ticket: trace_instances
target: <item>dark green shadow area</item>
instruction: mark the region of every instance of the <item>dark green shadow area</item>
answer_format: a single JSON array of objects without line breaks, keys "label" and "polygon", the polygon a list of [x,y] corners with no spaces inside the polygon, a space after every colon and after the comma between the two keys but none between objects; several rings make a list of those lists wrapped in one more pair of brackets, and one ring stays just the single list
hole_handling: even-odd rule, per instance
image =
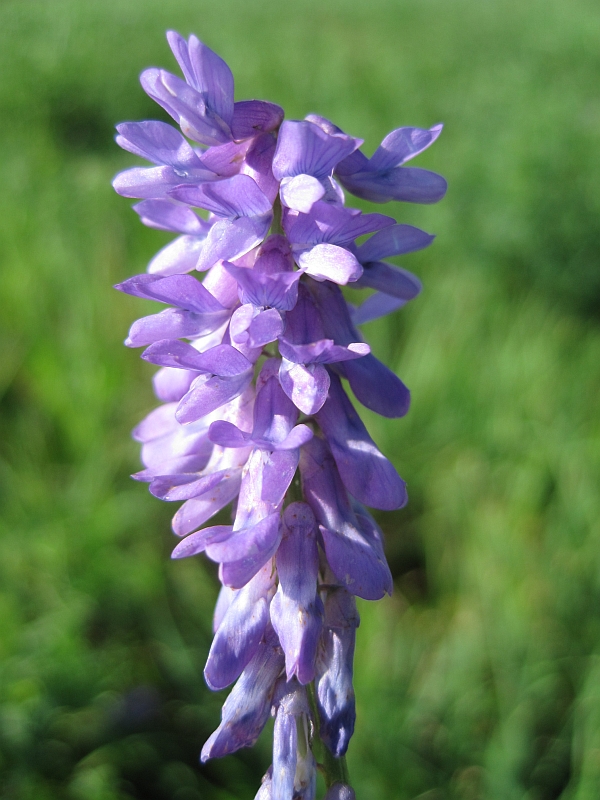
[{"label": "dark green shadow area", "polygon": [[201,676],[211,639],[211,617],[218,586],[212,566],[200,558],[172,563],[171,508],[129,479],[139,459],[128,432],[153,406],[149,366],[121,345],[130,323],[153,307],[112,290],[111,285],[145,269],[148,259],[171,237],[145,228],[109,186],[113,174],[136,160],[112,143],[115,122],[165,116],[141,91],[136,77],[145,66],[175,67],[164,38],[165,28],[196,33],[230,63],[240,98],[259,97],[281,103],[291,118],[318,112],[364,140],[369,153],[394,126],[447,124],[441,139],[416,164],[443,172],[451,185],[445,201],[433,207],[393,206],[387,212],[439,234],[434,246],[401,262],[424,280],[424,294],[393,318],[366,326],[365,333],[379,357],[398,371],[413,392],[413,408],[405,420],[387,421],[365,414],[371,433],[408,482],[411,502],[402,512],[379,515],[397,588],[391,600],[362,605],[356,662],[358,722],[348,761],[359,800],[594,800],[600,796],[600,435],[597,407],[600,387],[600,8],[591,0],[455,0],[298,1],[291,6],[270,2],[5,0],[0,7],[0,354],[0,796],[9,800],[244,800],[253,796],[270,761],[268,730],[254,750],[199,767],[198,751],[217,723],[225,693],[211,694]]}]

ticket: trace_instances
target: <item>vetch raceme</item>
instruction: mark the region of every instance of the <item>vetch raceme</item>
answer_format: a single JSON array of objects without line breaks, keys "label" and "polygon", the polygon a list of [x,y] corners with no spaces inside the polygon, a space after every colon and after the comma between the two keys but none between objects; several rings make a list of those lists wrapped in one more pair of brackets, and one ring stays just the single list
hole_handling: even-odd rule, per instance
[{"label": "vetch raceme", "polygon": [[[172,556],[180,559],[203,553],[218,565],[222,587],[214,617],[214,638],[205,669],[206,682],[213,691],[235,684],[223,707],[221,723],[202,748],[202,762],[254,744],[270,715],[274,717],[273,763],[257,793],[261,800],[314,800],[317,767],[324,771],[328,800],[354,797],[344,759],[354,728],[353,656],[358,618],[355,599],[377,600],[393,589],[380,529],[366,508],[397,509],[407,503],[406,485],[372,440],[346,392],[345,380],[360,403],[385,417],[401,417],[409,410],[409,392],[400,379],[372,354],[357,327],[400,308],[420,292],[419,279],[384,259],[426,248],[434,237],[385,215],[345,207],[344,190],[378,204],[390,200],[432,203],[442,198],[447,185],[440,175],[404,164],[434,142],[442,129],[398,128],[387,135],[370,159],[360,150],[362,142],[318,115],[287,121],[280,106],[256,100],[234,102],[234,77],[224,61],[194,36],[166,35],[184,79],[158,68],[144,71],[141,86],[181,127],[155,121],[118,124],[117,144],[154,164],[122,171],[113,182],[118,194],[140,200],[134,207],[145,225],[179,234],[149,262],[148,271],[116,286],[123,292],[165,304],[165,310],[134,322],[125,344],[145,348],[141,357],[160,367],[153,380],[160,404],[132,433],[142,444],[143,470],[133,477],[149,483],[151,494],[168,501],[184,501],[173,518],[173,531],[181,539]],[[348,305],[340,286],[375,290],[361,306]],[[231,524],[211,524],[212,518],[231,504]]]}]

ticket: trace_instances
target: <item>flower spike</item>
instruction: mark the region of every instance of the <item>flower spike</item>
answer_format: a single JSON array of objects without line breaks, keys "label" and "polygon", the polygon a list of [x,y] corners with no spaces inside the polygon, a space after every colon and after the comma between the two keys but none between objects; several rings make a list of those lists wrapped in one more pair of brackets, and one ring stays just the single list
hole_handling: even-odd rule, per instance
[{"label": "flower spike", "polygon": [[[395,128],[369,158],[360,150],[362,142],[319,115],[284,121],[281,107],[263,100],[234,100],[234,77],[224,60],[197,38],[168,31],[167,38],[183,77],[155,67],[142,72],[141,86],[180,126],[152,120],[118,124],[117,144],[151,164],[122,171],[112,182],[119,195],[140,200],[134,207],[144,225],[177,234],[149,263],[147,273],[124,280],[115,287],[127,294],[168,306],[133,323],[125,344],[145,347],[141,358],[160,367],[152,382],[160,404],[132,432],[142,448],[143,469],[135,474],[159,500],[183,503],[173,516],[174,560],[204,555],[217,564],[221,588],[214,616],[214,637],[203,674],[210,689],[217,691],[234,684],[223,706],[220,724],[202,747],[201,761],[224,756],[255,743],[270,716],[274,717],[273,758],[255,800],[316,800],[318,766],[325,773],[327,800],[355,800],[344,759],[355,727],[353,660],[359,618],[355,599],[377,600],[392,592],[393,582],[384,551],[383,534],[367,508],[400,509],[407,501],[406,486],[390,460],[377,448],[347,393],[345,381],[361,404],[387,418],[401,417],[409,411],[410,393],[400,379],[373,355],[356,327],[396,310],[420,294],[419,278],[386,260],[427,248],[434,236],[382,214],[346,207],[343,189],[375,203],[397,200],[432,204],[445,194],[446,182],[433,172],[404,165],[436,141],[442,126]],[[359,306],[349,305],[340,286],[371,291]],[[230,524],[214,524],[214,516],[231,504]]]}]

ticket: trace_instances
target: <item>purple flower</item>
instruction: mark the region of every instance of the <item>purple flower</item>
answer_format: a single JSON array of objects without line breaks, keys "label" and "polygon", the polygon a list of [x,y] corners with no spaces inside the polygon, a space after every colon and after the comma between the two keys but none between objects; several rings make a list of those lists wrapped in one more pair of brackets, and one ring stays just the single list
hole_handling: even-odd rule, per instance
[{"label": "purple flower", "polygon": [[337,757],[344,755],[354,730],[355,720],[355,703],[352,683],[353,671],[353,659],[355,644],[355,632],[360,622],[354,598],[344,589],[339,589],[329,593],[325,608],[324,636],[318,660],[316,685],[321,737],[332,753]]},{"label": "purple flower", "polygon": [[327,133],[310,121],[284,121],[281,126],[273,162],[273,175],[280,183],[280,194],[283,204],[289,208],[306,213],[310,212],[313,204],[325,196],[333,194],[333,200],[339,199],[332,181],[333,168],[362,144],[362,140],[355,139],[342,133]]},{"label": "purple flower", "polygon": [[316,763],[310,747],[309,734],[311,715],[305,689],[294,679],[288,682],[280,678],[274,705],[275,724],[274,729],[272,780],[272,797],[281,800],[314,800],[316,787]]},{"label": "purple flower", "polygon": [[[442,199],[446,192],[447,186],[446,181],[435,173],[420,168],[404,167],[405,163],[427,149],[438,137],[442,130],[443,125],[436,125],[428,130],[410,127],[397,128],[386,136],[371,158],[367,158],[359,149],[337,164],[335,174],[345,188],[356,196],[373,202],[382,203],[393,200],[420,203],[434,203]],[[317,115],[309,115],[306,119],[318,125],[326,132],[341,134],[341,130],[324,118]]]},{"label": "purple flower", "polygon": [[[124,170],[113,182],[120,195],[142,199],[133,207],[145,225],[178,234],[149,264],[147,273],[124,280],[116,288],[135,297],[167,304],[167,308],[138,320],[131,326],[126,346],[145,346],[141,358],[160,367],[152,381],[160,404],[132,432],[142,446],[143,469],[134,475],[158,499],[181,503],[171,524],[179,540],[172,553],[174,560],[203,554],[217,564],[221,588],[213,620],[214,636],[203,675],[213,691],[234,685],[222,708],[221,723],[202,748],[202,762],[254,744],[271,714],[274,718],[273,760],[255,800],[315,800],[317,764],[312,748],[317,734],[334,759],[343,759],[355,726],[353,659],[358,618],[355,597],[374,601],[392,592],[392,577],[385,558],[382,532],[367,508],[398,509],[407,502],[406,486],[390,460],[378,449],[345,390],[345,380],[361,404],[389,419],[407,413],[411,395],[400,379],[373,355],[356,326],[393,312],[418,295],[422,285],[412,273],[385,260],[428,247],[434,236],[384,215],[346,207],[342,186],[364,200],[434,202],[445,193],[445,181],[433,173],[404,164],[435,141],[441,129],[396,128],[369,159],[359,149],[362,143],[320,116],[284,121],[280,106],[258,100],[235,101],[233,75],[224,61],[193,35],[187,41],[173,31],[166,34],[184,79],[161,69],[147,69],[141,76],[142,87],[182,128],[155,121],[119,124],[117,144],[154,165]],[[327,800],[355,800],[342,768],[327,777]],[[375,291],[356,307],[347,303],[340,286]],[[213,518],[231,504],[230,519]]]},{"label": "purple flower", "polygon": [[285,655],[287,681],[295,676],[301,684],[311,683],[315,675],[315,660],[322,627],[323,605],[317,591],[319,563],[316,522],[310,507],[303,503],[292,503],[286,509],[284,516],[284,533],[276,558],[279,586],[271,604],[271,621],[278,636]]},{"label": "purple flower", "polygon": [[234,78],[227,64],[209,48],[192,35],[187,43],[177,32],[169,31],[166,37],[185,77],[185,81],[164,70],[148,69],[142,73],[140,80],[144,90],[178,122],[184,134],[195,141],[207,145],[219,145],[231,141],[240,141],[277,128],[283,117],[283,110],[274,104],[258,101],[246,101],[234,104]]},{"label": "purple flower", "polygon": [[208,210],[216,216],[209,231],[196,268],[207,269],[220,259],[233,260],[242,256],[261,242],[267,234],[272,220],[272,203],[250,176],[240,174],[220,181],[195,187],[181,187],[173,189],[169,193],[175,200]]},{"label": "purple flower", "polygon": [[284,230],[290,242],[297,263],[312,277],[320,281],[328,280],[341,285],[357,280],[362,275],[363,269],[357,259],[348,248],[356,238],[364,234],[374,232],[394,223],[393,218],[378,214],[362,214],[357,210],[318,201],[313,204],[309,213],[287,210],[284,216]]}]

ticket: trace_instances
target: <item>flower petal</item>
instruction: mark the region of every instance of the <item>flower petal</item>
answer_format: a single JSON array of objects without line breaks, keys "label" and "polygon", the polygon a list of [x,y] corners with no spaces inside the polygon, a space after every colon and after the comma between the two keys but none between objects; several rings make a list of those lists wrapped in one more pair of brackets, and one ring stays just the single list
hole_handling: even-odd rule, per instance
[{"label": "flower petal", "polygon": [[271,564],[266,564],[243,588],[236,592],[217,630],[211,646],[204,672],[207,684],[213,690],[223,689],[236,680],[257,651],[269,618],[269,602],[275,590],[274,585],[275,573]]},{"label": "flower petal", "polygon": [[167,39],[188,84],[201,94],[208,108],[229,125],[233,116],[234,79],[231,71],[226,62],[194,35],[190,36],[187,43],[176,31],[167,31]]},{"label": "flower petal", "polygon": [[325,195],[325,189],[320,181],[316,178],[306,174],[301,174],[293,177],[287,177],[282,180],[280,186],[280,194],[282,203],[289,208],[305,213],[309,213],[313,205]]},{"label": "flower petal", "polygon": [[313,279],[322,281],[328,280],[341,285],[357,280],[362,275],[363,269],[354,255],[344,248],[331,244],[318,244],[308,250],[299,254],[298,259],[299,264]]},{"label": "flower petal", "polygon": [[340,379],[332,374],[328,399],[316,415],[317,421],[328,441],[344,484],[350,493],[361,502],[372,507],[388,510],[400,508],[407,503],[406,486],[390,461],[383,456],[369,435],[362,421],[342,388]]},{"label": "flower petal", "polygon": [[231,124],[232,133],[234,140],[239,141],[253,137],[259,134],[276,130],[283,119],[285,113],[281,107],[273,103],[257,100],[249,100],[245,101],[239,101],[234,104],[233,116]]},{"label": "flower petal", "polygon": [[212,224],[202,219],[190,209],[176,204],[169,200],[145,200],[133,206],[133,210],[138,213],[143,224],[158,229],[172,231],[193,236],[205,236]]},{"label": "flower petal", "polygon": [[202,168],[202,163],[197,155],[182,134],[173,126],[160,121],[151,120],[149,121],[122,123],[116,126],[118,133],[116,141],[120,147],[155,164],[175,167],[192,168]]},{"label": "flower petal", "polygon": [[356,256],[362,264],[378,261],[384,258],[401,255],[423,249],[431,244],[435,237],[416,227],[404,224],[396,224],[383,229],[377,232],[356,249]]},{"label": "flower petal", "polygon": [[369,169],[373,171],[387,170],[391,168],[400,166],[425,150],[436,140],[442,131],[443,125],[439,124],[428,130],[412,127],[402,127],[394,130],[386,136],[369,161]]},{"label": "flower petal", "polygon": [[201,760],[204,764],[208,759],[230,754],[243,747],[253,746],[269,717],[276,680],[283,667],[284,659],[276,636],[272,630],[259,645],[256,653],[238,680],[223,706],[221,724],[209,738],[202,749]]}]

